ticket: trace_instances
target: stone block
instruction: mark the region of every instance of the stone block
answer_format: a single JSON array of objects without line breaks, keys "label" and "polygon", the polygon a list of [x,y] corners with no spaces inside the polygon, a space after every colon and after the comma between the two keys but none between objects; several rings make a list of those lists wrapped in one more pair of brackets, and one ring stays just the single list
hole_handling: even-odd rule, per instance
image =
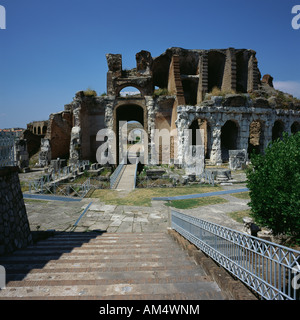
[{"label": "stone block", "polygon": [[246,166],[246,162],[248,161],[248,157],[247,152],[244,148],[243,150],[229,150],[229,167],[231,170],[235,170],[244,169]]}]

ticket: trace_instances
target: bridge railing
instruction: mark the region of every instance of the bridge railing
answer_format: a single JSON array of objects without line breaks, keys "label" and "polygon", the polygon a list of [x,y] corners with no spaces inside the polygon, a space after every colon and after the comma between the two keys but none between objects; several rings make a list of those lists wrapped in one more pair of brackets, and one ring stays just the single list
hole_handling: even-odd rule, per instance
[{"label": "bridge railing", "polygon": [[115,188],[116,185],[119,180],[120,176],[120,174],[121,174],[124,167],[124,160],[122,160],[122,161],[118,166],[111,176],[110,177],[110,187],[111,189]]},{"label": "bridge railing", "polygon": [[263,298],[269,300],[299,300],[300,282],[300,251],[296,250],[267,241],[212,223],[171,210],[171,227],[226,269],[233,275],[240,280],[257,293]]}]

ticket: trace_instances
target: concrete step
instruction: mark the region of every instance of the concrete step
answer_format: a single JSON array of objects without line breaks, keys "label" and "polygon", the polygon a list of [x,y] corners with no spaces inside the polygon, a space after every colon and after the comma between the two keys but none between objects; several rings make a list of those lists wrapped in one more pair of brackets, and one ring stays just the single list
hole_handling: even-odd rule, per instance
[{"label": "concrete step", "polygon": [[0,291],[0,299],[129,299],[154,299],[215,299],[227,299],[216,283],[210,279],[201,267],[197,266],[181,248],[171,239],[167,233],[143,234],[104,234],[64,233],[45,240],[9,256],[0,257],[0,264],[4,266],[6,270],[7,282],[6,289]]}]

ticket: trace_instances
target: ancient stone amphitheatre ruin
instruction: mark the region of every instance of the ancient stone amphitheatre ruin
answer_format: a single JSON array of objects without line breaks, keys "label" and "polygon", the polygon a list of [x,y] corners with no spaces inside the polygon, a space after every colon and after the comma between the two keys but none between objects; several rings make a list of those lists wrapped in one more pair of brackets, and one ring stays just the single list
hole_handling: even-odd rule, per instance
[{"label": "ancient stone amphitheatre ruin", "polygon": [[[170,131],[171,146],[169,151],[171,163],[183,157],[184,151],[183,129],[202,129],[206,163],[217,165],[229,161],[229,150],[244,150],[249,156],[252,151],[263,152],[269,142],[280,137],[285,132],[294,133],[300,130],[300,102],[292,96],[274,89],[271,75],[261,77],[255,51],[246,49],[190,50],[175,47],[169,49],[154,59],[147,50],[136,53],[136,68],[129,70],[123,68],[121,54],[106,54],[108,66],[107,79],[107,92],[99,96],[92,90],[77,92],[72,102],[65,105],[63,111],[50,115],[47,128],[43,127],[38,130],[45,133],[39,159],[41,165],[47,165],[51,159],[68,158],[71,164],[81,159],[96,162],[96,150],[102,142],[95,139],[99,130],[106,128],[118,133],[120,121],[135,121],[147,134],[149,151],[155,143],[152,133],[154,129]],[[124,96],[120,93],[128,87],[137,88],[137,94]],[[193,136],[190,144],[196,144]],[[116,145],[120,144],[117,135]]]}]

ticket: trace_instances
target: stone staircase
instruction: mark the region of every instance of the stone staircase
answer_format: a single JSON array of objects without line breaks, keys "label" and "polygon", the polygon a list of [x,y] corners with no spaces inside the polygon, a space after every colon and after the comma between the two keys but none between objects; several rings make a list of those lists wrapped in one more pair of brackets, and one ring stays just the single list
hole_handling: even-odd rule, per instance
[{"label": "stone staircase", "polygon": [[42,240],[31,246],[7,256],[0,257],[0,264],[6,268],[6,288],[0,291],[0,300],[6,299],[65,300],[81,299],[90,300],[182,300],[186,299],[195,300],[223,300],[227,298],[217,285],[188,255],[171,237],[168,233],[83,233],[62,233],[50,238]]}]

